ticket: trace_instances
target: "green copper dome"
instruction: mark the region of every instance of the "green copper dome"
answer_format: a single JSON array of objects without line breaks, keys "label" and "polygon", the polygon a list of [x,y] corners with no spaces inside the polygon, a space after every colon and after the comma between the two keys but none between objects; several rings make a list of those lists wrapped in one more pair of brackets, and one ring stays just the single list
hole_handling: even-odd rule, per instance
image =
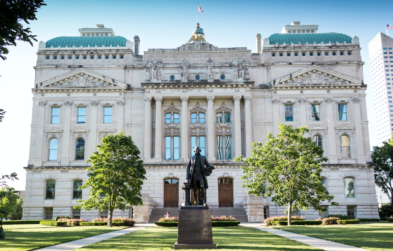
[{"label": "green copper dome", "polygon": [[352,43],[352,39],[350,36],[340,33],[330,32],[332,33],[303,33],[299,34],[295,33],[295,34],[278,33],[272,34],[269,38],[269,45],[280,44],[292,44],[290,43],[297,44],[307,44],[305,43],[311,44],[315,43],[320,45],[322,42],[326,44],[330,42],[333,43],[339,42],[337,43]]},{"label": "green copper dome", "polygon": [[72,46],[79,47],[89,47],[87,46],[93,47],[97,46],[98,47],[111,47],[109,46],[115,47],[119,46],[121,47],[125,47],[127,39],[123,37],[119,36],[101,37],[100,36],[94,37],[68,37],[62,36],[64,37],[60,37],[54,38],[46,42],[46,48],[51,48],[52,46],[55,48],[60,46],[61,47],[74,47]]},{"label": "green copper dome", "polygon": [[205,35],[202,28],[195,28],[193,32],[193,34],[200,34]]}]

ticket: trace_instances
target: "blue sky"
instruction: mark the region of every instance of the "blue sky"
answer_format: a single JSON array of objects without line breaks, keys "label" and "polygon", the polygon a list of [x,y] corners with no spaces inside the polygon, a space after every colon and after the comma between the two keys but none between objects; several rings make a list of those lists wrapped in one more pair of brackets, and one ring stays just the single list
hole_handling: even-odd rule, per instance
[{"label": "blue sky", "polygon": [[[361,1],[357,0],[325,1],[247,1],[202,1],[198,1],[204,12],[200,14],[200,23],[205,32],[207,41],[219,47],[247,47],[255,51],[255,36],[258,32],[264,38],[281,31],[283,25],[289,24],[293,21],[299,21],[303,24],[319,24],[319,32],[339,32],[359,37],[362,49],[362,58],[365,63],[364,68],[365,82],[368,86],[367,96],[371,144],[376,145],[375,121],[373,109],[372,91],[368,53],[368,42],[379,32],[385,32],[385,24],[393,24],[392,12],[393,8],[393,1]],[[142,52],[150,48],[175,48],[187,42],[196,23],[197,1],[145,1],[61,0],[51,0],[37,12],[37,20],[28,25],[37,37],[38,41],[45,41],[58,36],[78,36],[78,28],[93,27],[98,23],[114,29],[115,33],[131,40],[136,35],[140,36]],[[32,47],[26,43],[18,43],[18,47],[11,47],[7,61],[0,61],[0,107],[7,111],[4,122],[0,124],[0,151],[1,155],[0,174],[17,171],[21,178],[21,181],[9,183],[19,189],[24,189],[25,175],[23,167],[27,165],[29,148],[32,98],[31,90],[34,82],[34,66],[36,61],[37,43]]]}]

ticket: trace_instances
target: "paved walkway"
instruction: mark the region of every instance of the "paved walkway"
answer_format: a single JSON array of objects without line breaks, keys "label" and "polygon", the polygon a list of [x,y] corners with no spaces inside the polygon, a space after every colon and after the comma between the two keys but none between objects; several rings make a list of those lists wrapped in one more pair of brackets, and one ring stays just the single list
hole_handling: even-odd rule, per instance
[{"label": "paved walkway", "polygon": [[243,223],[239,226],[251,227],[267,232],[283,237],[303,243],[313,247],[328,251],[366,251],[368,250],[347,245],[334,242],[316,238],[284,231],[268,227],[261,226],[261,223]]},{"label": "paved walkway", "polygon": [[142,229],[146,227],[154,226],[156,224],[135,224],[135,226],[133,227],[107,233],[90,237],[78,240],[60,244],[40,249],[36,249],[38,250],[51,251],[60,251],[58,250],[66,251],[73,250],[79,248],[99,242],[119,236],[138,230]]}]

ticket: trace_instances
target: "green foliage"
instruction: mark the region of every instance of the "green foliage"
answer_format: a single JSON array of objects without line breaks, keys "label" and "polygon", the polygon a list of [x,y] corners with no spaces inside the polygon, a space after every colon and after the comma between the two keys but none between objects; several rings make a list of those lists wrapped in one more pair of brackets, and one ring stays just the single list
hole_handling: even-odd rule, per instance
[{"label": "green foliage", "polygon": [[3,212],[3,217],[6,218],[16,211],[17,204],[20,197],[17,193],[16,195],[14,188],[8,187],[8,186],[0,189],[0,209],[2,209],[6,211],[6,213]]},{"label": "green foliage", "polygon": [[3,221],[3,225],[12,225],[29,224],[40,224],[40,221],[42,220],[12,220],[8,221]]},{"label": "green foliage", "polygon": [[[321,225],[322,223],[322,221],[303,220],[297,221],[298,220],[294,220],[290,222],[293,224],[291,225]],[[288,223],[288,221],[272,221],[272,225],[283,226],[287,225]]]},{"label": "green foliage", "polygon": [[358,220],[360,220],[362,222],[380,222],[380,219],[370,218],[358,218]]},{"label": "green foliage", "polygon": [[[295,129],[288,125],[279,124],[280,132],[275,138],[270,132],[267,136],[267,141],[264,147],[261,143],[253,143],[253,147],[251,156],[244,160],[242,156],[235,158],[235,162],[241,162],[245,164],[242,168],[244,173],[242,186],[248,189],[248,193],[258,196],[262,194],[266,197],[273,196],[271,201],[280,206],[287,205],[288,225],[291,225],[291,212],[296,209],[301,209],[305,210],[311,207],[322,212],[327,210],[319,205],[323,201],[328,201],[335,207],[339,203],[331,202],[334,197],[330,195],[326,188],[323,184],[321,174],[322,170],[321,163],[328,160],[323,154],[323,150],[309,137],[303,137],[305,133],[309,132],[308,127],[299,127]],[[267,181],[268,186],[265,185]]]},{"label": "green foliage", "polygon": [[122,130],[119,134],[108,135],[102,139],[102,144],[97,146],[99,151],[94,153],[87,162],[91,163],[91,167],[87,168],[89,180],[79,189],[90,188],[90,197],[86,200],[79,200],[80,204],[74,208],[82,208],[85,210],[97,209],[109,211],[108,226],[112,226],[113,209],[119,209],[123,210],[131,208],[130,206],[142,205],[141,192],[143,182],[146,178],[145,176],[146,172],[143,166],[143,162],[139,157],[140,152],[130,136],[126,136]]},{"label": "green foliage", "polygon": [[103,226],[107,225],[107,222],[82,222],[81,221],[80,226]]},{"label": "green foliage", "polygon": [[2,122],[3,117],[4,119],[4,114],[7,112],[2,109],[0,109],[0,122]]},{"label": "green foliage", "polygon": [[390,204],[383,204],[379,209],[379,214],[381,218],[384,218],[393,217],[393,205],[389,203]]},{"label": "green foliage", "polygon": [[80,226],[80,223],[83,222],[87,222],[87,220],[83,219],[73,219],[61,218],[56,221],[61,222],[66,222],[66,225],[69,226]]},{"label": "green foliage", "polygon": [[37,10],[42,6],[46,5],[43,0],[2,0],[0,3],[0,11],[1,9],[0,18],[1,27],[0,32],[0,57],[4,60],[6,59],[5,54],[8,54],[9,50],[5,47],[12,46],[16,46],[16,41],[20,41],[29,42],[33,46],[32,40],[36,41],[36,36],[31,34],[30,28],[24,28],[20,21],[23,21],[29,25],[29,20],[37,20],[36,15]]},{"label": "green foliage", "polygon": [[8,179],[13,181],[14,180],[18,180],[17,173],[13,172],[13,173],[10,174],[12,175],[1,175],[0,178],[0,187],[7,186],[7,182],[4,180]]},{"label": "green foliage", "polygon": [[349,216],[345,215],[328,215],[327,219],[328,218],[335,217],[342,219],[342,220],[347,219],[351,219]]},{"label": "green foliage", "polygon": [[381,188],[381,189],[388,197],[391,203],[392,209],[393,211],[393,162],[392,164],[393,156],[393,139],[389,142],[383,142],[383,145],[379,147],[379,146],[374,147],[371,157],[374,165],[375,165],[374,170],[375,182],[377,186]]},{"label": "green foliage", "polygon": [[[286,216],[276,216],[272,217],[269,217],[264,220],[265,225],[272,225],[272,222],[275,221],[288,221],[288,217]],[[303,217],[295,216],[291,216],[291,223],[294,220],[298,221],[301,220],[305,220],[305,218]]]},{"label": "green foliage", "polygon": [[58,221],[60,219],[72,219],[68,216],[56,216],[55,219],[55,221]]},{"label": "green foliage", "polygon": [[323,224],[321,225],[330,225],[337,224],[337,221],[342,219],[338,218],[340,217],[327,217],[329,218],[324,218],[321,223]]},{"label": "green foliage", "polygon": [[66,226],[67,222],[53,221],[47,220],[43,220],[45,221],[40,221],[40,225],[53,226]]},{"label": "green foliage", "polygon": [[17,199],[17,202],[15,206],[14,211],[10,214],[11,220],[18,220],[22,218],[23,214],[23,201],[24,201],[21,197]]},{"label": "green foliage", "polygon": [[337,220],[337,223],[340,224],[360,224],[361,222],[361,220],[357,219],[353,219],[349,220]]},{"label": "green foliage", "polygon": [[386,220],[389,222],[393,222],[393,218],[387,218]]}]

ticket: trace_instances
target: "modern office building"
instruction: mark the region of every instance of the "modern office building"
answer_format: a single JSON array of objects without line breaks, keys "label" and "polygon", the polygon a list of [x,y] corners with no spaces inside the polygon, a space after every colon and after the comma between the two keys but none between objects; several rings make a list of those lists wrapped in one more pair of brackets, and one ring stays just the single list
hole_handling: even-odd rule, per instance
[{"label": "modern office building", "polygon": [[129,211],[115,210],[115,216],[132,216],[139,222],[155,221],[154,216],[162,216],[168,209],[175,214],[184,197],[180,187],[186,180],[186,165],[194,147],[198,144],[210,163],[216,168],[208,179],[207,202],[215,215],[229,212],[243,221],[260,222],[267,216],[284,215],[285,207],[279,207],[268,198],[247,195],[247,190],[241,187],[242,168],[232,160],[238,155],[250,156],[253,142],[265,142],[269,132],[276,136],[279,132],[278,124],[282,123],[296,127],[307,125],[311,130],[306,136],[312,137],[323,150],[328,159],[323,165],[324,184],[340,205],[335,207],[322,203],[329,211],[323,215],[313,209],[294,212],[311,220],[331,214],[345,214],[360,218],[379,218],[373,170],[371,163],[365,93],[367,86],[363,80],[363,65],[358,37],[334,32],[318,33],[318,25],[302,25],[299,21],[283,27],[282,32],[263,37],[257,33],[255,54],[245,47],[221,48],[208,42],[209,36],[198,24],[186,41],[179,41],[180,47],[169,49],[158,48],[140,52],[140,39],[136,35],[132,41],[116,35],[112,29],[99,25],[95,28],[79,29],[80,36],[60,36],[39,44],[35,69],[36,74],[32,84],[33,105],[30,146],[23,217],[27,219],[53,218],[57,215],[68,215],[75,218],[90,219],[107,215],[106,211],[81,211],[72,208],[80,198],[85,199],[90,195],[88,190],[79,191],[78,187],[87,180],[86,159],[94,152],[102,137],[122,130],[133,138],[140,150],[147,173],[142,192],[143,206],[137,206]]}]

